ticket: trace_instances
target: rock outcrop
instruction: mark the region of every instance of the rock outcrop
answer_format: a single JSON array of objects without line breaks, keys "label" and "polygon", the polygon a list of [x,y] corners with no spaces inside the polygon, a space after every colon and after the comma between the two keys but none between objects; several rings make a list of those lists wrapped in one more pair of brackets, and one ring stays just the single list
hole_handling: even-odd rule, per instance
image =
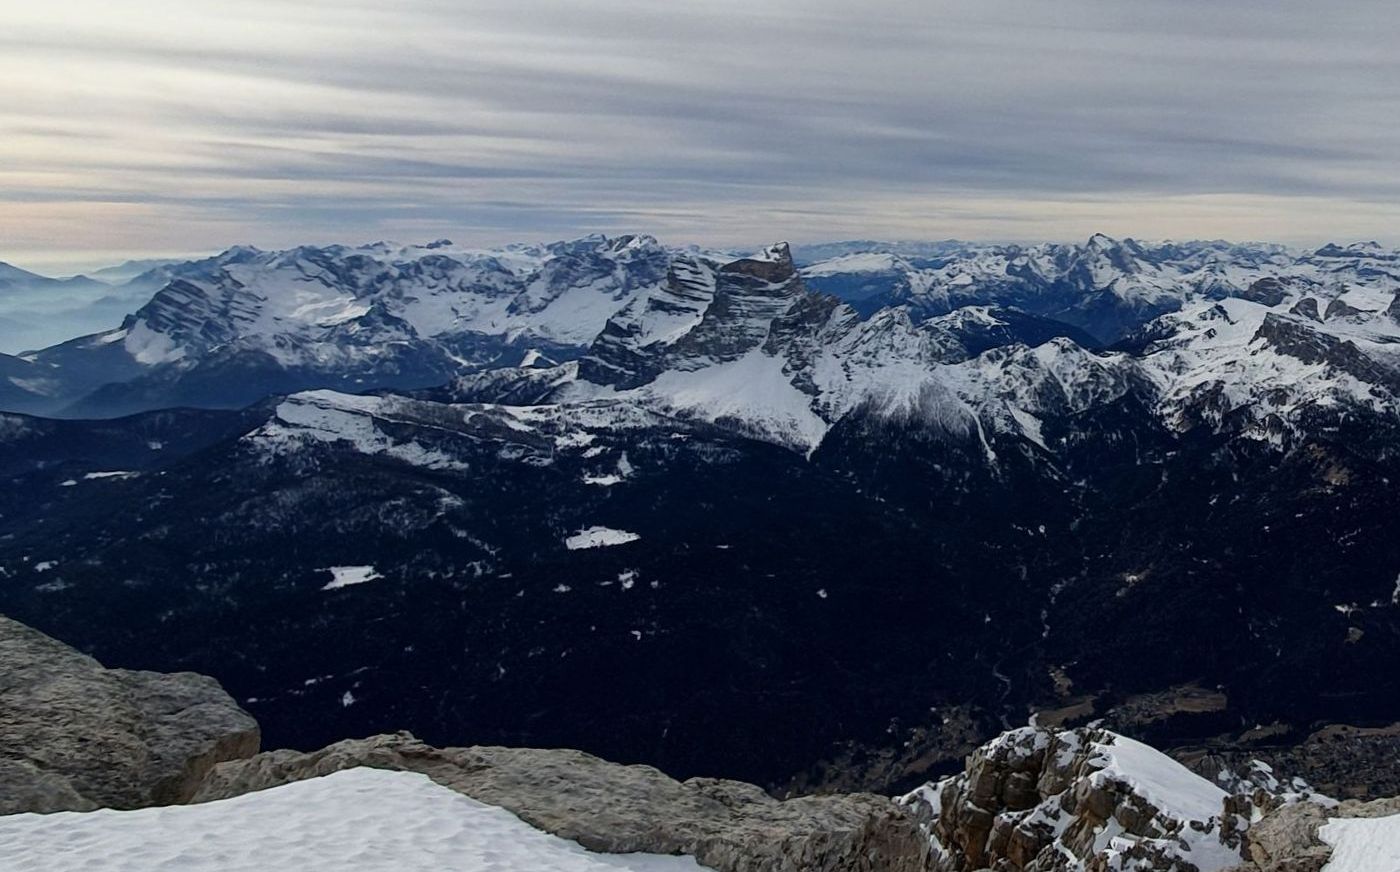
[{"label": "rock outcrop", "polygon": [[103,668],[97,661],[37,631],[0,616],[0,782],[0,814],[137,807],[186,802],[214,764],[256,754],[260,739],[259,727],[212,678],[191,673],[168,674]]},{"label": "rock outcrop", "polygon": [[1400,814],[1400,798],[1386,798],[1368,801],[1350,800],[1339,803],[1323,801],[1308,801],[1288,804],[1273,810],[1251,825],[1245,840],[1245,862],[1229,872],[1321,872],[1331,857],[1333,850],[1320,836],[1319,830],[1331,820],[1353,818],[1379,818]]},{"label": "rock outcrop", "polygon": [[1236,808],[1228,793],[1146,745],[1101,729],[1059,730],[1028,726],[1002,735],[972,754],[963,773],[916,790],[902,800],[922,820],[937,856],[935,868],[952,872],[988,869],[1004,872],[1151,870],[1158,872],[1216,872],[1240,862],[1249,809]]},{"label": "rock outcrop", "polygon": [[441,784],[477,800],[508,809],[536,827],[577,842],[591,850],[613,853],[639,852],[692,855],[702,864],[723,872],[877,872],[912,872],[929,868],[929,844],[913,819],[889,799],[865,794],[807,797],[778,801],[751,784],[712,779],[679,782],[650,767],[617,765],[578,751],[481,747],[437,749],[401,733],[337,743],[317,752],[276,751],[216,766],[193,798],[197,802],[215,800],[359,766],[421,772]]}]

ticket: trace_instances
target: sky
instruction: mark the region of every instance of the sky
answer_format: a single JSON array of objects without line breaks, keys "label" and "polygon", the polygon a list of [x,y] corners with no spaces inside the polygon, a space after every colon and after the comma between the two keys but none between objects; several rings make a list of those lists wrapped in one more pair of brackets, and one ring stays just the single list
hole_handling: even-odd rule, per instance
[{"label": "sky", "polygon": [[340,0],[0,1],[0,260],[57,274],[137,257],[199,253],[231,246],[450,238],[465,245],[555,239],[595,232],[650,232],[669,242],[732,246],[852,239],[1074,240],[1098,231],[1140,238],[1223,238],[1308,244],[1365,239],[1400,244],[1400,5],[1376,0],[1345,0],[1325,5],[1295,0],[678,0]]}]

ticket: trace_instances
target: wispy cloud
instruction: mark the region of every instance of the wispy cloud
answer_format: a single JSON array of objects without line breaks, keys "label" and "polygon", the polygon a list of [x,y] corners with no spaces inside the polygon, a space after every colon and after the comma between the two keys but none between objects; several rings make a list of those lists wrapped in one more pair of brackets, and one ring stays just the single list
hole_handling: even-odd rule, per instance
[{"label": "wispy cloud", "polygon": [[643,229],[706,243],[855,236],[1076,237],[1096,229],[1149,236],[1213,235],[1305,241],[1362,236],[1395,239],[1400,197],[1400,56],[1390,43],[1400,18],[1393,4],[1356,0],[1326,10],[1295,0],[1218,3],[1201,0],[965,0],[852,4],[830,0],[714,0],[705,4],[566,0],[241,3],[71,0],[60,5],[8,2],[0,35],[0,258],[58,261],[80,252],[197,250],[248,240],[259,244],[448,235],[487,242],[600,230]]}]

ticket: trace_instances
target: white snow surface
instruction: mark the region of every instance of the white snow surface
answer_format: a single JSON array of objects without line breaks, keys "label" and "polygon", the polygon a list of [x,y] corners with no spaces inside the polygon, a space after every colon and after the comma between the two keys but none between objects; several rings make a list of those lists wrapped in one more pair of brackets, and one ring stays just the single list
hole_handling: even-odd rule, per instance
[{"label": "white snow surface", "polygon": [[1322,872],[1393,872],[1400,869],[1400,814],[1376,818],[1333,818],[1318,830],[1318,837],[1333,848],[1333,854]]},{"label": "white snow surface", "polygon": [[505,809],[481,803],[436,784],[423,774],[358,768],[210,803],[134,810],[0,816],[0,868],[36,872],[271,872],[276,869],[303,872],[585,872],[676,872],[705,869],[692,858],[641,854],[595,854],[570,841],[536,830]]},{"label": "white snow surface", "polygon": [[1112,744],[1097,743],[1095,759],[1102,767],[1090,776],[1096,784],[1111,781],[1127,784],[1139,795],[1161,810],[1167,810],[1176,817],[1201,821],[1221,815],[1227,794],[1217,786],[1189,770],[1165,754],[1147,745],[1116,733]]},{"label": "white snow surface", "polygon": [[332,590],[365,583],[384,578],[372,565],[357,565],[355,566],[331,566],[320,570],[332,573],[332,580],[324,585],[322,590]]},{"label": "white snow surface", "polygon": [[802,272],[804,276],[817,277],[857,273],[874,273],[892,270],[896,265],[896,258],[892,254],[880,252],[862,252],[835,257],[803,268]]},{"label": "white snow surface", "polygon": [[752,429],[756,433],[784,444],[807,448],[817,446],[830,426],[813,411],[811,397],[797,389],[783,370],[784,361],[756,349],[738,359],[693,371],[674,370],[664,373],[640,392],[670,411],[690,415],[710,421],[731,421]]},{"label": "white snow surface", "polygon": [[567,550],[579,550],[620,545],[629,543],[641,539],[640,535],[632,532],[600,526],[591,526],[565,538],[564,542]]}]

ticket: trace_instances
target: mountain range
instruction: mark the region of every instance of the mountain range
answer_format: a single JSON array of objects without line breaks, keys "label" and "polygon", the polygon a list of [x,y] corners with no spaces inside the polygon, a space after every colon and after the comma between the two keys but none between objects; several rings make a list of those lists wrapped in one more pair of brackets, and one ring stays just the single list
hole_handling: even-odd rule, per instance
[{"label": "mountain range", "polygon": [[1383,666],[1400,653],[1400,546],[1394,541],[1400,380],[1400,255],[1370,243],[1302,251],[1218,242],[1148,244],[1097,236],[1080,245],[846,244],[742,253],[669,248],[643,235],[480,251],[445,242],[262,251],[246,247],[145,272],[153,295],[116,327],[1,361],[0,609],[122,667],[201,670],[222,680],[280,745],[310,748],[342,737],[409,727],[432,742],[564,745],[685,774],[731,775],[771,785],[906,789],[953,768],[976,743],[1031,714],[1065,723],[1104,717],[1156,742],[1228,745],[1259,726],[1284,743],[1324,722],[1400,722],[1396,678]]}]

